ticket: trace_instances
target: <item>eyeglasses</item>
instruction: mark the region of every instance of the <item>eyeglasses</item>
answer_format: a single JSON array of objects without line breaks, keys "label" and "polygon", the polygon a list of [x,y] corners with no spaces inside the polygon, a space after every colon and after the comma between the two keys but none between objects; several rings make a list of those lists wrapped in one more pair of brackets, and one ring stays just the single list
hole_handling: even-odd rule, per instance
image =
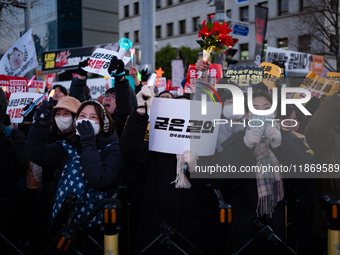
[{"label": "eyeglasses", "polygon": [[111,98],[109,99],[113,100],[117,97],[113,94],[106,94],[102,97],[105,99]]}]

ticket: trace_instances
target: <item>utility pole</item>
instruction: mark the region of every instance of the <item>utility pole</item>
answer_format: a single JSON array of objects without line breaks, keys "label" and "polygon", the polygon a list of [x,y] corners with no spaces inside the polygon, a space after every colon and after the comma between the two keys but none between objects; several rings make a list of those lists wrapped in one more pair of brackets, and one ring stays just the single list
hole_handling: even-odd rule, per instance
[{"label": "utility pole", "polygon": [[155,0],[141,0],[141,27],[140,31],[141,53],[141,62],[142,68],[148,68],[148,71],[152,73],[155,71],[155,25],[154,27],[155,21]]},{"label": "utility pole", "polygon": [[[226,4],[225,0],[215,0],[215,10],[214,21],[221,22],[225,22],[226,13],[225,12],[226,8]],[[223,65],[222,66],[223,69],[224,58],[225,58],[224,54],[221,54],[221,56],[218,56],[216,53],[215,58],[215,63]]]}]

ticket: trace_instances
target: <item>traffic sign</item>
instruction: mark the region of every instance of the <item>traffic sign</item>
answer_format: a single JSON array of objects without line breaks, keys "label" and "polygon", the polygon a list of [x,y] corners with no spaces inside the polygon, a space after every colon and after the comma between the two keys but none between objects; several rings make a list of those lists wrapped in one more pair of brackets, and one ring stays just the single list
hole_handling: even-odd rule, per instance
[{"label": "traffic sign", "polygon": [[246,26],[235,24],[233,28],[233,34],[237,35],[246,36],[247,36],[249,32],[249,28],[250,27]]}]

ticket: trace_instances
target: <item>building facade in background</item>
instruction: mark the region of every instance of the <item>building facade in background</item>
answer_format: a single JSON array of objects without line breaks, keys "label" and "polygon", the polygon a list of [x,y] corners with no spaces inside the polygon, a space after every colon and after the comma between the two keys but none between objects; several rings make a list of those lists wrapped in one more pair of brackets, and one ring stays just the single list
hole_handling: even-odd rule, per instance
[{"label": "building facade in background", "polygon": [[[232,35],[239,40],[234,47],[237,51],[233,59],[237,60],[239,65],[254,65],[254,59],[256,42],[255,33],[255,5],[259,5],[268,8],[268,17],[267,30],[265,38],[265,42],[264,55],[267,46],[321,55],[325,57],[332,67],[336,67],[335,58],[326,47],[319,43],[303,27],[299,18],[300,15],[304,15],[308,10],[307,5],[308,0],[269,0],[267,1],[257,0],[246,1],[226,0],[226,9],[225,7],[226,18],[230,18],[229,25],[232,29],[235,24],[243,24],[248,23],[249,31],[248,36],[236,35]],[[199,47],[196,41],[198,34],[198,25],[205,20],[209,20],[213,21],[215,13],[214,0],[210,1],[200,0],[155,0],[155,43],[156,51],[169,44],[174,47],[178,47],[185,46],[193,49]],[[140,1],[132,0],[119,0],[119,37],[126,37],[133,41],[135,47],[140,49]],[[138,56],[137,54],[136,60],[138,63]],[[241,21],[246,23],[234,22]]]}]

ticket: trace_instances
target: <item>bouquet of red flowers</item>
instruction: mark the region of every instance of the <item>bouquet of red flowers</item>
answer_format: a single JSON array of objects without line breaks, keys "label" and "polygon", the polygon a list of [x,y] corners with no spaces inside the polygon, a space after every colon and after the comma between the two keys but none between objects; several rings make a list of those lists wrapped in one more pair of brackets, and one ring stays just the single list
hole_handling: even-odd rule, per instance
[{"label": "bouquet of red flowers", "polygon": [[[229,28],[226,22],[222,23],[215,21],[212,23],[210,21],[206,23],[206,19],[199,26],[200,31],[199,32],[198,37],[202,37],[202,40],[196,40],[203,50],[203,58],[206,62],[208,60],[211,52],[215,52],[220,56],[221,54],[226,52],[228,48],[234,45],[233,39],[229,34],[233,30]],[[199,74],[199,78],[200,76],[203,74]]]}]

